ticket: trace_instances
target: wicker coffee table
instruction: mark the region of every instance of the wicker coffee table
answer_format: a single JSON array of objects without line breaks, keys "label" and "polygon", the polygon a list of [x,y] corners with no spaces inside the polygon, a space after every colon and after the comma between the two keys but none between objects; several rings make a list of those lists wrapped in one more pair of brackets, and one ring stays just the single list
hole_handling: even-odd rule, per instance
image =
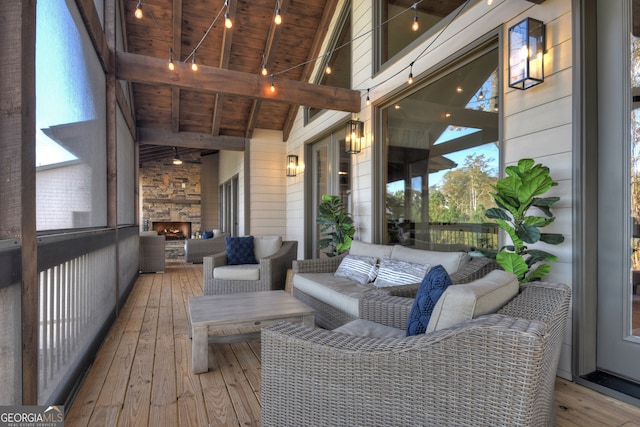
[{"label": "wicker coffee table", "polygon": [[314,310],[283,291],[261,291],[232,294],[189,297],[189,310],[192,340],[192,373],[203,373],[208,371],[208,346],[209,342],[227,343],[241,341],[259,336],[260,331],[212,337],[208,337],[212,332],[259,326],[263,327],[281,321],[288,321],[302,323],[313,327],[315,314]]}]

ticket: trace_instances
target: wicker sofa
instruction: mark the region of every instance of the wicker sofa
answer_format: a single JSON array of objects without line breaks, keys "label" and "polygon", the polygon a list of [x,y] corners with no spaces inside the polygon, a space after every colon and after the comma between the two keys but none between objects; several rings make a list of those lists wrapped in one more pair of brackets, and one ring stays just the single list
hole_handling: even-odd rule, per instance
[{"label": "wicker sofa", "polygon": [[[406,338],[382,338],[362,337],[286,323],[271,326],[262,330],[262,426],[412,426],[425,425],[450,426],[549,426],[556,425],[554,383],[569,306],[570,290],[567,285],[538,282],[524,285],[516,296],[496,313],[482,316],[445,329]],[[363,317],[398,328],[406,327],[406,307],[412,304],[413,299],[373,294],[361,300]]]},{"label": "wicker sofa", "polygon": [[165,269],[166,258],[165,249],[165,236],[152,231],[140,232],[139,249],[139,271],[142,273],[164,273]]},{"label": "wicker sofa", "polygon": [[[414,297],[420,283],[381,288],[377,288],[372,284],[362,285],[346,279],[333,277],[346,254],[335,257],[293,261],[293,296],[316,310],[316,325],[326,329],[334,329],[360,317],[358,300],[370,294],[381,293],[397,296]],[[413,249],[398,245],[393,246],[367,243],[354,241],[348,254],[377,256],[378,258],[387,257],[414,262],[424,262],[433,265],[440,263],[445,267],[454,284],[466,283],[486,275],[490,271],[500,268],[496,261],[483,257],[471,257],[465,252],[443,252]]]}]

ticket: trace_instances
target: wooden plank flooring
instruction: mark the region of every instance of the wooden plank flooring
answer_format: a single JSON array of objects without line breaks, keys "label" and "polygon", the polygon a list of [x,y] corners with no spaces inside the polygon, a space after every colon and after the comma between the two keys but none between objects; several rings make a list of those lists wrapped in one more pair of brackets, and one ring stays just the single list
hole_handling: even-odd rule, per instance
[{"label": "wooden plank flooring", "polygon": [[[188,331],[187,306],[188,296],[202,295],[202,266],[168,262],[165,274],[149,274],[140,276],[128,300],[102,346],[67,415],[65,426],[148,426],[159,427],[260,426],[260,341],[209,346],[209,373],[196,375],[191,373],[191,344]],[[633,407],[559,378],[556,384],[559,426],[640,426],[640,408]]]}]

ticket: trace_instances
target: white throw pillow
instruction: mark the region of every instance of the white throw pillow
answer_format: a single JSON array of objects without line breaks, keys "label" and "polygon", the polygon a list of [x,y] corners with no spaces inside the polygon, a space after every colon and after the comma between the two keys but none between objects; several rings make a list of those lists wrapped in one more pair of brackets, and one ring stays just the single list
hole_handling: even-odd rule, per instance
[{"label": "white throw pillow", "polygon": [[274,254],[281,248],[282,244],[282,240],[281,236],[254,236],[253,245],[254,243],[254,255],[258,263],[260,259],[268,257]]},{"label": "white throw pillow", "polygon": [[376,280],[374,284],[377,287],[384,287],[401,285],[406,284],[421,283],[430,268],[430,264],[420,264],[387,258],[383,258],[379,266]]},{"label": "white throw pillow", "polygon": [[338,277],[341,277],[349,279],[361,284],[365,284],[373,281],[376,277],[377,269],[376,265],[377,263],[377,257],[350,255],[344,257],[334,275]]},{"label": "white throw pillow", "polygon": [[474,281],[464,284],[448,286],[437,302],[434,308],[426,330],[427,333],[450,327],[485,314],[495,313],[519,293],[519,284],[516,275],[500,270],[494,270],[483,277]]}]

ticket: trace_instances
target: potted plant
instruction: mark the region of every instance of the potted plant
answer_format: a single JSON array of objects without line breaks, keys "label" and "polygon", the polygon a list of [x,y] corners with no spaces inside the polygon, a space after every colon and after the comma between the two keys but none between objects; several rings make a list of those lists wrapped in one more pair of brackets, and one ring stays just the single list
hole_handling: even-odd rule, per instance
[{"label": "potted plant", "polygon": [[[521,284],[542,278],[550,272],[551,268],[547,262],[557,262],[557,256],[539,249],[531,249],[526,245],[542,242],[553,245],[558,245],[564,241],[564,235],[553,233],[542,233],[539,229],[552,223],[555,219],[550,210],[551,206],[558,201],[560,197],[538,197],[557,184],[549,175],[549,168],[535,162],[531,159],[521,159],[516,166],[508,166],[505,171],[507,176],[499,180],[493,188],[496,191],[492,195],[498,207],[489,209],[485,213],[486,217],[494,220],[497,225],[510,236],[512,243],[504,246],[497,251],[481,250],[484,255],[495,259],[504,270],[515,274]],[[533,214],[528,213],[534,208]]]},{"label": "potted plant", "polygon": [[319,226],[320,233],[325,235],[318,241],[319,250],[326,249],[325,254],[330,257],[336,256],[347,251],[351,246],[353,236],[356,230],[353,225],[353,219],[350,213],[347,212],[339,196],[323,194],[319,206],[319,212],[316,221]]}]

